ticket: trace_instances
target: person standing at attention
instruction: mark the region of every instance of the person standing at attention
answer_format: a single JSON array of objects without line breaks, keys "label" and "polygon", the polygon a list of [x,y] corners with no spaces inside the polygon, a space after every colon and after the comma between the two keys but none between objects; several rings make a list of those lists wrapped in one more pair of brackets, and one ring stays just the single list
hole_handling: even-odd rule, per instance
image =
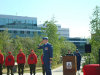
[{"label": "person standing at attention", "polygon": [[18,73],[19,75],[23,75],[24,71],[24,67],[26,60],[25,54],[21,51],[23,50],[21,48],[19,51],[19,55],[18,53],[17,58],[18,69]]},{"label": "person standing at attention", "polygon": [[[39,44],[38,49],[43,49],[43,57],[44,65],[46,73],[46,75],[52,75],[51,69],[51,65],[53,56],[53,48],[51,44],[49,43],[48,42],[48,37],[44,37],[42,42]],[[42,44],[44,45],[41,45]]]},{"label": "person standing at attention", "polygon": [[8,56],[6,58],[5,62],[5,66],[7,66],[7,75],[9,75],[9,70],[11,70],[11,75],[15,75],[13,73],[13,67],[15,62],[14,57],[11,52],[8,52]]},{"label": "person standing at attention", "polygon": [[81,55],[79,51],[78,50],[77,48],[76,51],[74,54],[76,56],[77,60],[77,71],[81,70],[80,69],[81,59]]},{"label": "person standing at attention", "polygon": [[36,74],[36,70],[35,72],[36,68],[37,60],[37,56],[34,51],[35,50],[31,50],[31,52],[28,57],[28,62],[30,69],[30,75],[32,75],[33,72],[34,74],[35,75]]}]

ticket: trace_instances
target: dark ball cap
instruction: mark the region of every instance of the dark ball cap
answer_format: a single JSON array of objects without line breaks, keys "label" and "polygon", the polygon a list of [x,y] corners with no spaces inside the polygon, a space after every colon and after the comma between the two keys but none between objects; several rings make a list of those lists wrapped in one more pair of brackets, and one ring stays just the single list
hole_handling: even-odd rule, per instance
[{"label": "dark ball cap", "polygon": [[43,37],[43,40],[48,40],[48,37]]}]

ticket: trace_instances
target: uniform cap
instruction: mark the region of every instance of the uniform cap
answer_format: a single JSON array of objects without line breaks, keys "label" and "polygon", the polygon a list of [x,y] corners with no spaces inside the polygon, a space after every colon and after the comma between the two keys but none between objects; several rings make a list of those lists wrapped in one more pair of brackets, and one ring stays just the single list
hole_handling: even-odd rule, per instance
[{"label": "uniform cap", "polygon": [[48,40],[48,37],[43,37],[43,40]]},{"label": "uniform cap", "polygon": [[18,50],[21,51],[22,51],[22,49]]},{"label": "uniform cap", "polygon": [[32,54],[34,51],[35,50],[31,50]]},{"label": "uniform cap", "polygon": [[10,50],[8,53],[11,54]]}]

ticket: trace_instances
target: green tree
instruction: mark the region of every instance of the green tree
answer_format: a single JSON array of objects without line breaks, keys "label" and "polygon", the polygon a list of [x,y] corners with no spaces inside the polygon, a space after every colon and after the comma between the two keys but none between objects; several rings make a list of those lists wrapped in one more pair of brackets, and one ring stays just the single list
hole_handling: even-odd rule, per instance
[{"label": "green tree", "polygon": [[9,35],[8,30],[4,30],[6,31],[0,32],[0,38],[1,42],[0,40],[1,45],[0,46],[3,46],[1,48],[3,53],[4,53],[5,56],[8,51],[9,51],[13,52],[12,47],[12,42],[11,44],[12,40],[10,37],[10,33]]},{"label": "green tree", "polygon": [[76,46],[72,43],[68,41],[64,41],[63,44],[62,48],[61,49],[61,55],[64,56],[68,53],[68,50],[71,50],[72,54],[76,49]]},{"label": "green tree", "polygon": [[91,28],[91,32],[92,34],[97,33],[98,33],[98,32],[100,29],[100,7],[96,6],[96,8],[95,8],[93,13],[92,20],[90,22]]},{"label": "green tree", "polygon": [[99,54],[98,56],[99,52],[100,46],[100,7],[96,6],[96,8],[94,10],[92,20],[90,21],[91,29],[91,35],[92,33],[90,42],[92,46],[92,49],[91,58],[92,60],[93,58],[92,63],[99,63],[99,57],[98,59]]}]

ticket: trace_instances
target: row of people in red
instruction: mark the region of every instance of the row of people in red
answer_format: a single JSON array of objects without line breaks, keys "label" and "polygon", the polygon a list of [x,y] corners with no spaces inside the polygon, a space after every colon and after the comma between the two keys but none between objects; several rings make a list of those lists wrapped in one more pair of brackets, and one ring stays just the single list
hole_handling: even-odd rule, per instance
[{"label": "row of people in red", "polygon": [[[23,75],[24,71],[24,66],[26,62],[26,57],[24,53],[22,52],[22,48],[21,50],[20,48],[19,53],[17,56],[18,72],[19,75]],[[33,50],[31,50],[31,52],[28,57],[28,61],[27,59],[30,69],[30,75],[32,75],[33,72],[34,74],[35,75],[35,70],[37,62],[37,56]],[[8,52],[8,55],[5,60],[5,65],[7,68],[7,75],[9,75],[9,70],[11,70],[11,75],[15,75],[13,73],[13,67],[15,63],[14,56],[10,53],[12,52]],[[2,53],[1,54],[1,49],[0,52],[0,75],[2,75],[2,66],[4,62],[4,57]],[[42,65],[43,63],[44,65],[43,60],[43,56],[41,56]],[[44,69],[44,68],[43,67],[43,69]],[[43,70],[43,72],[44,72],[44,71]]]}]

